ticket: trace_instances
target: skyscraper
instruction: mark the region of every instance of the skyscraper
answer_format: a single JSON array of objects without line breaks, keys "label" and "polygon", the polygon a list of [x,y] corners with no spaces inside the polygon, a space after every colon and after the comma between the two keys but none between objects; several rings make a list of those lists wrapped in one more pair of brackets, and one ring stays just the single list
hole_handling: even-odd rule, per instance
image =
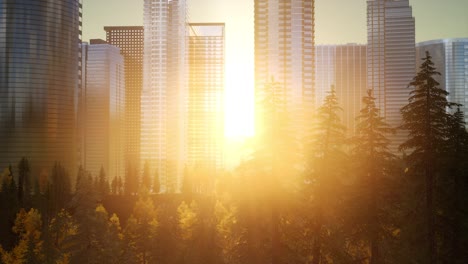
[{"label": "skyscraper", "polygon": [[[412,14],[412,8],[409,4],[409,0],[367,0],[367,7],[368,49],[367,55],[368,79],[368,87],[374,90],[377,106],[388,123],[393,126],[399,126],[402,120],[400,112],[401,108],[408,103],[409,94],[411,90],[408,86],[415,74],[415,20]],[[405,135],[400,132],[394,137],[392,149],[396,150],[396,146],[403,142]]]},{"label": "skyscraper", "polygon": [[102,167],[109,178],[120,177],[124,178],[125,166],[125,96],[125,82],[124,59],[120,52],[119,48],[111,45],[102,40],[98,41],[91,40],[91,45],[82,43],[83,65],[86,75],[85,82],[83,86],[84,116],[82,120],[84,131],[84,168],[95,176],[98,176],[101,168]]},{"label": "skyscraper", "polygon": [[32,172],[48,173],[54,162],[61,162],[73,175],[76,170],[75,105],[75,98],[78,87],[79,57],[79,46],[81,35],[81,14],[82,6],[79,0],[10,1],[0,0],[0,59],[0,144],[3,148],[0,152],[0,168],[4,168],[11,164],[16,164],[23,156],[28,158],[32,164]]},{"label": "skyscraper", "polygon": [[259,106],[265,95],[265,84],[273,80],[282,85],[284,99],[287,109],[291,113],[294,123],[301,127],[304,122],[304,110],[312,110],[314,103],[314,14],[314,0],[292,0],[288,1],[276,0],[255,0],[254,12],[255,28],[255,95],[257,103],[256,112],[256,133],[260,132],[262,128],[263,112]]},{"label": "skyscraper", "polygon": [[333,85],[335,88],[339,103],[344,111],[340,111],[342,123],[347,127],[347,132],[351,135],[356,132],[356,124],[355,119],[359,114],[362,107],[362,97],[366,95],[367,85],[367,45],[348,44],[346,45],[320,45],[316,46],[316,97],[322,99],[316,103],[321,104]]},{"label": "skyscraper", "polygon": [[125,149],[127,166],[134,166],[141,169],[140,157],[141,117],[141,97],[143,82],[143,52],[144,32],[142,26],[125,26],[123,27],[105,27],[106,35],[106,41],[110,44],[119,48],[125,60],[125,108],[126,114],[125,118],[126,128],[126,145]]},{"label": "skyscraper", "polygon": [[225,38],[224,31],[225,27],[224,23],[189,23],[189,88],[188,121],[188,166],[201,167],[209,172],[214,173],[218,172],[223,166],[224,124],[224,93],[225,81],[224,77],[225,63]]},{"label": "skyscraper", "polygon": [[186,142],[187,109],[188,91],[187,81],[188,65],[186,61],[187,47],[187,10],[185,0],[144,0],[144,76],[141,100],[141,162],[149,162],[151,170],[156,170],[161,180],[163,192],[175,192],[179,190],[187,157]]},{"label": "skyscraper", "polygon": [[433,61],[437,70],[442,74],[439,76],[435,76],[436,80],[440,83],[440,87],[445,89],[449,92],[448,101],[463,105],[461,108],[465,114],[465,121],[468,122],[468,38],[460,38],[456,39],[448,39],[432,40],[419,43],[416,45],[417,49],[416,64],[417,68],[421,63],[421,58],[424,58],[427,50],[433,58]]}]

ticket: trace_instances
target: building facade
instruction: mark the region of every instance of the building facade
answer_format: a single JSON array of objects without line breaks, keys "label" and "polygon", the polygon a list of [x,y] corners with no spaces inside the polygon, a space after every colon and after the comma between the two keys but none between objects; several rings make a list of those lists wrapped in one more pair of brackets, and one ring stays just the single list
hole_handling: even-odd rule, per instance
[{"label": "building facade", "polygon": [[10,1],[0,0],[0,73],[0,144],[3,148],[0,152],[0,168],[5,168],[10,164],[15,165],[23,156],[29,159],[33,173],[48,173],[55,162],[60,162],[73,176],[77,169],[76,140],[76,103],[75,98],[78,88],[79,62],[79,44],[81,40],[81,16],[82,6],[79,0]]},{"label": "building facade", "polygon": [[90,45],[82,43],[83,65],[86,76],[83,88],[83,109],[84,116],[82,119],[84,131],[84,162],[83,167],[97,178],[99,174],[102,167],[109,178],[119,177],[124,178],[125,172],[125,105],[126,101],[125,84],[125,73],[124,58],[120,53],[120,49],[102,41],[92,41]]},{"label": "building facade", "polygon": [[304,111],[312,110],[314,103],[314,61],[314,0],[293,0],[289,1],[275,0],[255,0],[254,4],[255,34],[255,86],[256,108],[255,112],[256,124],[256,134],[261,134],[262,126],[262,121],[268,113],[264,113],[260,106],[265,97],[265,85],[272,82],[281,84],[283,91],[286,108],[291,115],[292,121],[300,127],[295,128],[300,131],[305,119]]},{"label": "building facade", "polygon": [[436,80],[440,83],[440,87],[445,89],[449,92],[448,101],[463,105],[461,109],[465,114],[465,121],[468,122],[468,42],[468,38],[457,38],[455,39],[448,39],[432,40],[416,44],[417,49],[416,64],[418,68],[421,64],[421,58],[426,57],[426,51],[428,51],[433,58],[433,61],[437,70],[442,74],[439,76],[435,76]]},{"label": "building facade", "polygon": [[225,78],[225,27],[224,23],[189,23],[189,82],[188,127],[188,156],[187,165],[191,167],[201,167],[212,173],[216,173],[223,169],[224,163],[224,104]]},{"label": "building facade", "polygon": [[[387,123],[395,127],[401,125],[402,120],[400,112],[401,108],[408,103],[409,94],[411,90],[409,84],[412,80],[415,74],[415,20],[412,14],[412,8],[409,4],[409,0],[367,0],[367,18],[368,40],[367,60],[368,74],[368,87],[374,90],[377,106],[381,110],[381,114],[385,117]],[[393,150],[406,139],[405,133],[399,132],[393,138],[393,142],[391,147]]]},{"label": "building facade", "polygon": [[143,65],[144,71],[143,86],[141,98],[141,163],[149,162],[151,168],[160,178],[163,192],[177,192],[180,188],[182,181],[183,173],[187,158],[186,130],[187,122],[188,91],[187,78],[188,73],[187,52],[187,8],[185,0],[144,0],[144,54]]},{"label": "building facade", "polygon": [[126,144],[125,150],[126,158],[126,167],[134,167],[141,169],[140,155],[141,119],[141,96],[143,84],[143,53],[144,31],[142,26],[125,26],[123,27],[105,27],[106,35],[106,41],[110,44],[119,48],[125,60],[125,102]]},{"label": "building facade", "polygon": [[342,122],[346,127],[349,135],[353,135],[356,131],[356,124],[355,119],[359,114],[362,107],[362,97],[366,95],[367,85],[367,45],[349,44],[345,45],[317,45],[315,58],[316,62],[316,98],[321,100],[316,102],[320,106],[333,85],[336,92],[340,106],[342,110],[340,113]]}]

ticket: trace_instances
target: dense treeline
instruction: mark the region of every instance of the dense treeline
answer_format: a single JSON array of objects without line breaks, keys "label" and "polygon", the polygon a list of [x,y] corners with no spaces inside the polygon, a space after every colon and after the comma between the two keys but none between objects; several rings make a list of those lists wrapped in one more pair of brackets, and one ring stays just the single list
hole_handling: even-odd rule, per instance
[{"label": "dense treeline", "polygon": [[[447,101],[447,92],[440,88],[434,77],[438,74],[428,53],[413,81],[408,104],[402,109],[403,125],[393,129],[382,118],[370,89],[363,99],[363,107],[357,119],[357,134],[348,139],[339,117],[340,107],[333,87],[313,118],[312,133],[294,134],[295,125],[285,108],[279,83],[272,82],[266,87],[264,128],[251,149],[251,157],[232,172],[214,178],[204,169],[186,170],[182,194],[160,194],[159,177],[151,173],[146,163],[140,181],[135,169],[130,169],[125,179],[115,178],[110,182],[103,169],[96,178],[80,168],[73,189],[70,176],[60,164],[55,164],[50,175],[30,175],[31,168],[26,157],[0,174],[0,263],[154,263],[163,264],[191,263],[259,264],[404,263],[468,263],[468,136],[460,106]],[[400,146],[402,156],[390,151],[391,139],[398,128],[408,134],[407,140]]]}]

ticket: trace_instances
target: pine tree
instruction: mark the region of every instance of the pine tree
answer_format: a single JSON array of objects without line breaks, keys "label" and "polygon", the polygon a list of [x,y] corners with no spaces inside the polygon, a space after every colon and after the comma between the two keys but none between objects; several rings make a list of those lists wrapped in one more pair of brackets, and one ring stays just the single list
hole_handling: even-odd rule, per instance
[{"label": "pine tree", "polygon": [[47,216],[47,218],[54,215],[60,211],[60,209],[66,208],[66,206],[69,202],[71,198],[71,181],[68,173],[64,167],[60,163],[56,162],[52,170],[51,178],[51,182],[49,184],[49,200],[50,212],[51,214]]},{"label": "pine tree", "polygon": [[313,148],[314,154],[312,158],[311,178],[309,179],[313,184],[312,190],[313,202],[314,223],[312,228],[315,237],[313,242],[312,253],[312,264],[318,264],[323,257],[324,237],[327,229],[325,224],[331,224],[333,212],[329,211],[336,207],[336,202],[339,197],[337,190],[339,186],[339,174],[340,170],[333,164],[340,164],[343,168],[345,155],[342,148],[345,141],[345,128],[342,124],[338,112],[342,110],[339,105],[335,89],[332,87],[323,104],[318,110],[318,121]]},{"label": "pine tree", "polygon": [[158,171],[157,169],[155,175],[153,179],[154,180],[153,183],[153,193],[158,194],[159,194],[161,190],[160,191],[161,187],[160,180],[158,172]]},{"label": "pine tree", "polygon": [[465,116],[461,109],[461,105],[457,105],[457,110],[450,116],[448,136],[445,147],[447,153],[444,157],[446,161],[445,168],[446,166],[445,178],[439,179],[437,188],[439,194],[437,199],[438,204],[442,209],[442,216],[446,221],[448,227],[440,232],[444,234],[440,236],[444,242],[440,248],[442,262],[449,262],[457,264],[466,263],[468,260],[468,253],[464,249],[468,247],[468,227],[464,223],[468,223],[468,213],[465,209],[468,202],[466,195],[468,188],[468,133],[466,129]]},{"label": "pine tree", "polygon": [[148,190],[151,190],[151,182],[150,169],[150,165],[148,161],[146,161],[144,165],[143,173],[142,178],[142,186]]},{"label": "pine tree", "polygon": [[446,109],[452,106],[447,100],[448,92],[439,87],[439,83],[433,78],[441,73],[436,71],[431,55],[427,52],[419,71],[410,84],[414,89],[410,94],[409,103],[400,110],[403,116],[403,124],[401,127],[409,132],[409,139],[400,146],[400,150],[411,151],[407,158],[414,176],[422,175],[425,188],[424,192],[425,196],[426,234],[427,248],[426,254],[427,258],[426,263],[432,264],[436,263],[437,255],[436,226],[434,197],[436,188],[435,184],[436,176],[440,173],[441,165],[437,157],[443,156],[450,116]]},{"label": "pine tree", "polygon": [[106,174],[103,167],[101,165],[98,182],[98,190],[102,198],[109,194],[110,189],[109,182],[107,178]]},{"label": "pine tree", "polygon": [[394,158],[388,149],[390,142],[386,135],[394,133],[394,129],[389,126],[380,115],[380,111],[376,106],[372,90],[368,90],[366,95],[363,99],[363,107],[360,112],[360,115],[356,118],[357,124],[357,131],[356,135],[352,140],[354,147],[352,152],[358,168],[358,175],[355,181],[356,194],[353,198],[356,205],[352,210],[364,219],[359,221],[364,228],[364,239],[369,243],[370,253],[370,264],[385,263],[381,255],[381,237],[389,237],[388,230],[390,225],[383,223],[388,220],[385,216],[386,201],[383,196],[389,191],[384,187],[387,168],[390,160]]},{"label": "pine tree", "polygon": [[20,204],[20,207],[24,207],[25,199],[29,200],[29,195],[31,191],[30,176],[30,169],[28,160],[24,157],[20,160],[20,161],[18,165],[18,200]]}]

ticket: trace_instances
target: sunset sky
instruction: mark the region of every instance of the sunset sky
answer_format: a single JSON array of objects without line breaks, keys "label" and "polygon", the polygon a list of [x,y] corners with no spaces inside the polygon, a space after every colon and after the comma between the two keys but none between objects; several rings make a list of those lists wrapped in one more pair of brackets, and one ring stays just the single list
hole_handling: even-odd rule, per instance
[{"label": "sunset sky", "polygon": [[[190,22],[226,22],[226,97],[226,128],[229,136],[251,134],[253,130],[253,31],[253,0],[189,0],[189,6]],[[316,44],[366,43],[366,0],[315,0],[316,26]],[[416,38],[418,42],[432,39],[460,37],[468,37],[468,0],[410,0],[416,20]],[[91,38],[106,38],[102,27],[107,26],[134,25],[143,25],[143,0],[83,0],[84,10],[83,40],[87,41]]]}]

